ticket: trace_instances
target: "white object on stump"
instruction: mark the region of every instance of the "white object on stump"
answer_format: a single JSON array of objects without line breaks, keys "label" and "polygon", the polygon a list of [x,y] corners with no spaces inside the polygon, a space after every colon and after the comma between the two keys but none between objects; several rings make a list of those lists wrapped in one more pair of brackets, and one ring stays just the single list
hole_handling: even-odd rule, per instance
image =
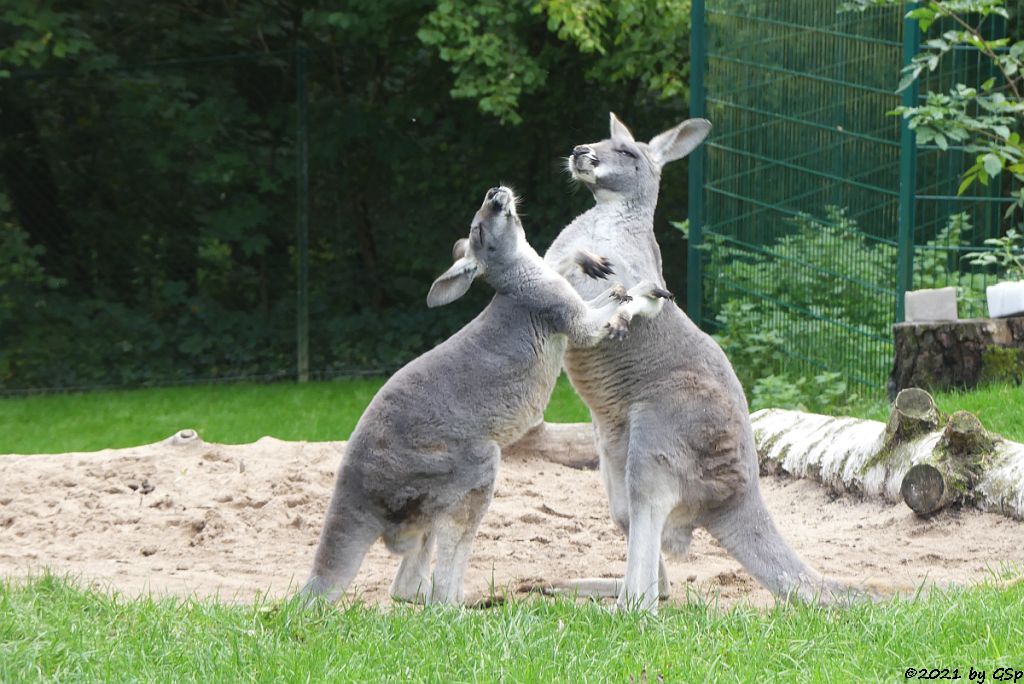
[{"label": "white object on stump", "polygon": [[905,315],[904,320],[908,322],[919,321],[942,321],[958,319],[957,302],[957,291],[955,286],[935,289],[925,289],[905,292]]},{"label": "white object on stump", "polygon": [[986,288],[989,317],[998,318],[1024,313],[1024,281],[1006,281]]},{"label": "white object on stump", "polygon": [[922,516],[934,513],[950,503],[959,502],[1024,521],[1024,444],[1008,441],[985,431],[972,413],[958,412],[950,417],[940,415],[929,393],[912,387],[899,393],[888,423],[776,409],[760,410],[751,416],[762,470],[818,480],[837,493],[852,493],[904,502]]}]

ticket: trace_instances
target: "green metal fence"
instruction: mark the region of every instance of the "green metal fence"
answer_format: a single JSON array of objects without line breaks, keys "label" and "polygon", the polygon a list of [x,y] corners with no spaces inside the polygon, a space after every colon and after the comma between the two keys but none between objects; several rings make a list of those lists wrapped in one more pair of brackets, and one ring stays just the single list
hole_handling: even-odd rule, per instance
[{"label": "green metal fence", "polygon": [[[910,288],[956,285],[962,289],[960,316],[984,315],[985,274],[972,272],[962,256],[999,232],[1003,206],[996,185],[957,197],[959,177],[965,167],[965,153],[915,145],[912,131],[888,113],[901,104],[914,104],[931,89],[947,90],[953,82],[980,83],[988,67],[977,54],[963,51],[920,84],[897,94],[901,67],[915,54],[920,37],[916,24],[903,20],[904,7],[840,13],[834,0],[694,0],[692,111],[714,122],[713,136],[691,162],[688,308],[695,321],[714,333],[741,319],[766,334],[781,368],[834,370],[863,385],[881,388],[892,363],[891,325],[903,318],[903,293]],[[973,229],[948,218],[966,211]]]}]

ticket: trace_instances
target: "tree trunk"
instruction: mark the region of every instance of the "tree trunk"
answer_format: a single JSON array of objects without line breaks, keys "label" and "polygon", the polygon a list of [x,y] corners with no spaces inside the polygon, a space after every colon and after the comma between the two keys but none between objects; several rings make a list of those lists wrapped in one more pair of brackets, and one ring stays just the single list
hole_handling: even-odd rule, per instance
[{"label": "tree trunk", "polygon": [[890,398],[905,388],[918,387],[933,391],[957,388],[972,388],[987,381],[1020,382],[1024,376],[1024,316],[999,319],[972,319],[955,321],[902,323],[894,326],[894,362],[888,385]]},{"label": "tree trunk", "polygon": [[564,424],[541,422],[533,428],[515,443],[504,448],[502,452],[503,459],[537,457],[578,469],[596,469],[598,465],[598,455],[596,450],[593,426],[589,423],[578,423]]},{"label": "tree trunk", "polygon": [[968,412],[958,412],[947,418],[940,415],[928,393],[912,388],[899,394],[888,423],[850,418],[840,418],[775,409],[756,412],[751,418],[763,471],[817,479],[838,493],[852,493],[906,502],[917,514],[929,515],[952,503],[962,503],[1024,520],[1024,445],[1006,440],[985,431],[976,417]]},{"label": "tree trunk", "polygon": [[26,104],[27,97],[8,79],[0,93],[0,128],[4,139],[0,145],[0,174],[15,214],[34,244],[44,247],[45,251],[39,260],[48,275],[64,278],[73,284],[72,290],[91,290],[92,284],[79,246],[83,237],[68,216],[62,204],[59,189],[51,168],[35,118]]}]

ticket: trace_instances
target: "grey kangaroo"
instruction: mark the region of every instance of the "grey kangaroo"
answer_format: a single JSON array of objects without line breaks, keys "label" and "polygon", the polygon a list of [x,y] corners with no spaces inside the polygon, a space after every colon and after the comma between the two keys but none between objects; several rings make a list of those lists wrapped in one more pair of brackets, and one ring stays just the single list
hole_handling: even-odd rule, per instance
[{"label": "grey kangaroo", "polygon": [[[580,298],[567,281],[529,246],[517,213],[515,196],[507,187],[491,188],[474,217],[469,237],[455,243],[454,264],[433,283],[426,301],[433,308],[460,298],[479,275],[497,291],[489,305],[458,333],[396,372],[376,395],[360,419],[348,443],[323,526],[310,577],[300,593],[308,601],[320,595],[335,601],[349,586],[370,546],[379,538],[402,559],[390,591],[396,599],[434,603],[460,603],[463,599],[463,577],[475,531],[491,500],[502,447],[521,437],[543,409],[558,371],[559,356],[547,350],[565,336],[582,349],[610,336],[622,338],[633,316],[657,316],[668,293],[652,283],[641,283],[627,293],[619,286],[600,293],[589,303]],[[577,264],[593,276],[609,275],[609,264],[589,254],[575,254],[560,265],[572,271]],[[428,574],[436,546],[436,563],[432,578]]]},{"label": "grey kangaroo", "polygon": [[[669,587],[660,550],[684,555],[695,527],[704,526],[751,574],[777,596],[828,601],[843,588],[825,580],[802,561],[780,536],[763,502],[758,485],[759,468],[744,391],[722,349],[671,302],[657,318],[639,321],[623,344],[583,347],[570,340],[564,364],[572,383],[591,411],[601,468],[613,520],[628,537],[625,580],[584,579],[568,584],[582,593],[618,596],[619,606],[656,611],[659,594],[666,595]],[[623,283],[647,281],[663,285],[662,258],[652,229],[662,166],[689,154],[708,134],[712,125],[704,119],[690,119],[646,142],[638,142],[614,114],[610,115],[610,139],[575,147],[567,163],[572,176],[592,192],[597,204],[563,229],[545,256],[550,263],[558,263],[582,249],[613,257]],[[568,279],[584,298],[598,294],[593,284],[573,273]]]}]

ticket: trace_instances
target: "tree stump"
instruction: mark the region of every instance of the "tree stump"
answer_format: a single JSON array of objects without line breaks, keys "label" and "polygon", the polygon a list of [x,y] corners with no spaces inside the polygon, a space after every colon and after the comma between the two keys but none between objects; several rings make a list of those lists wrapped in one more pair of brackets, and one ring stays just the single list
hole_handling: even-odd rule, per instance
[{"label": "tree stump", "polygon": [[973,388],[981,382],[992,380],[1007,380],[1020,382],[1024,373],[1024,317],[1012,317],[1001,319],[970,319],[957,321],[900,323],[894,326],[894,362],[888,385],[890,399],[906,388],[917,387],[932,391]]}]

